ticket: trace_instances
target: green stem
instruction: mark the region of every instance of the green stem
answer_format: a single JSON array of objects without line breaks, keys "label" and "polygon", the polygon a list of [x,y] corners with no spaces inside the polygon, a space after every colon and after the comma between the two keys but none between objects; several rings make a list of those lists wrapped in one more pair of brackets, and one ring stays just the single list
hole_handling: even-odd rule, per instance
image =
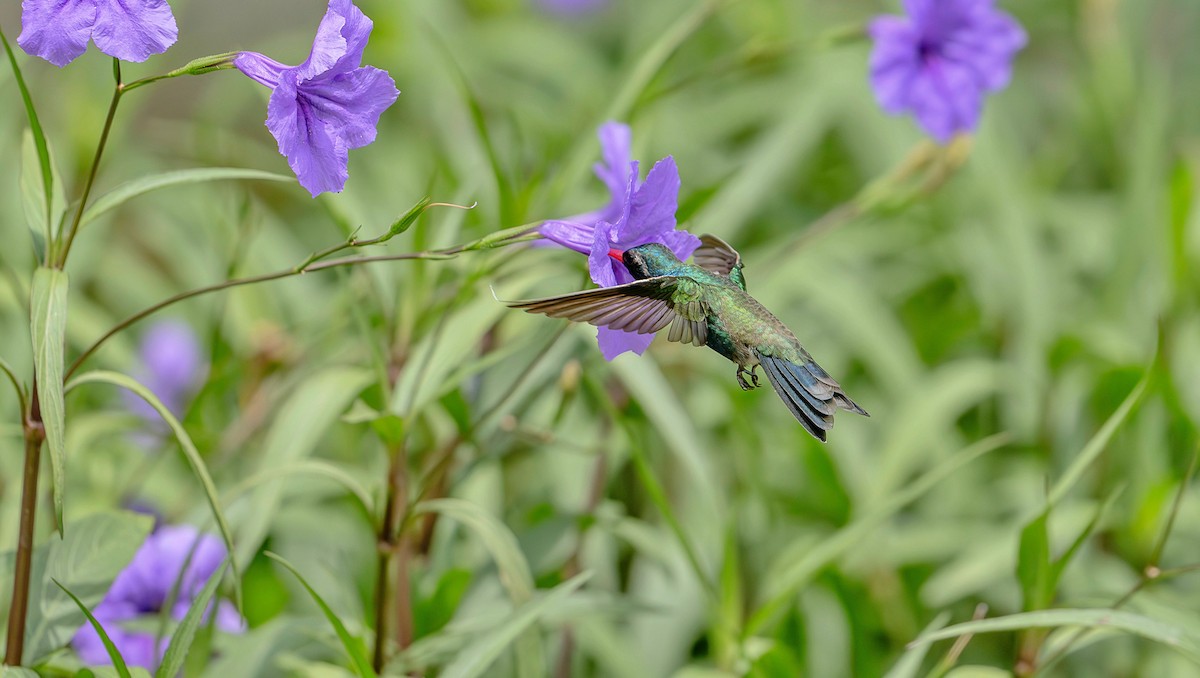
[{"label": "green stem", "polygon": [[[366,257],[346,257],[313,263],[305,267],[295,267],[265,274],[235,279],[179,293],[129,316],[116,325],[89,346],[71,365],[64,374],[68,380],[92,354],[109,339],[124,329],[153,314],[176,303],[195,297],[236,287],[276,280],[333,268],[379,262],[426,259],[440,260],[452,258],[464,252],[500,247],[525,241],[531,228],[523,226],[493,234],[464,245],[439,250]],[[508,234],[503,238],[496,238],[502,234]]]},{"label": "green stem", "polygon": [[4,372],[13,386],[16,392],[18,398],[21,415],[23,417],[26,410],[26,402],[24,389],[15,374],[11,366],[2,358],[0,358],[0,371]]},{"label": "green stem", "polygon": [[59,269],[64,268],[70,250],[76,235],[96,178],[105,147],[111,131],[117,110],[124,88],[121,78],[120,60],[114,58],[113,72],[116,82],[113,95],[89,173],[76,210],[69,228],[64,235],[65,240],[58,255],[56,264]]}]

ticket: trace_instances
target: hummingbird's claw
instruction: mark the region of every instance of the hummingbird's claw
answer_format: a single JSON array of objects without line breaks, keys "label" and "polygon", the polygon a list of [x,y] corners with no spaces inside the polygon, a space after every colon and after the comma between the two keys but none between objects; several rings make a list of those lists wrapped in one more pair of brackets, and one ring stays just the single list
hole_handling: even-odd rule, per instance
[{"label": "hummingbird's claw", "polygon": [[751,390],[758,385],[758,380],[756,375],[752,371],[750,373],[754,382],[753,386],[742,376],[748,372],[743,367],[739,365],[737,371],[736,376],[740,386],[745,391]]},{"label": "hummingbird's claw", "polygon": [[760,384],[759,378],[756,372],[758,365],[757,363],[750,369],[751,379],[754,388],[759,388]]}]

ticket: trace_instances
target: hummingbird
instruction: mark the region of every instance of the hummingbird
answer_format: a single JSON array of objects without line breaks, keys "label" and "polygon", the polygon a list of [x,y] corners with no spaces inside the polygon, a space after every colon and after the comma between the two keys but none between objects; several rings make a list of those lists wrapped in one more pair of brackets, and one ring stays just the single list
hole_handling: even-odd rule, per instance
[{"label": "hummingbird", "polygon": [[609,249],[609,256],[625,265],[635,282],[545,298],[507,303],[512,308],[623,331],[650,334],[669,327],[667,340],[709,347],[737,365],[736,378],[743,391],[759,387],[758,366],[762,366],[767,379],[792,414],[809,433],[824,443],[837,408],[866,416],[870,415],[847,396],[838,382],[819,366],[786,326],[747,292],[742,261],[738,252],[717,236],[704,235],[689,264],[679,260],[667,246],[652,242],[623,250]]}]

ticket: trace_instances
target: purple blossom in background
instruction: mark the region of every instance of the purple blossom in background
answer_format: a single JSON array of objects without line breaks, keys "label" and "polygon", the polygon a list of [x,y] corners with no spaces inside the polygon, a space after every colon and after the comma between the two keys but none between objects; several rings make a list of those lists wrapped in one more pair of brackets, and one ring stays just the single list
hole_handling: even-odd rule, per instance
[{"label": "purple blossom in background", "polygon": [[102,52],[119,60],[140,62],[155,54],[163,53],[177,41],[178,30],[170,7],[165,0],[22,0],[22,30],[16,42],[28,53],[43,58],[57,66],[63,67],[85,52],[90,38]]},{"label": "purple blossom in background", "polygon": [[[102,601],[93,612],[127,663],[153,671],[161,660],[169,641],[166,637],[155,647],[155,632],[126,630],[122,624],[134,620],[153,621],[163,609],[178,583],[178,593],[170,612],[172,619],[181,620],[204,585],[220,568],[227,554],[224,544],[215,536],[201,533],[190,525],[163,526],[149,535],[130,563],[118,576]],[[72,644],[83,663],[90,666],[108,665],[111,661],[100,638],[88,622],[75,633]],[[245,622],[228,601],[220,601],[216,609],[216,627],[224,632],[239,633],[245,631]]]},{"label": "purple blossom in background", "polygon": [[546,11],[563,16],[576,16],[596,12],[610,5],[610,0],[536,0],[538,4]]},{"label": "purple blossom in background", "polygon": [[[595,173],[609,188],[611,198],[609,204],[598,210],[563,219],[544,222],[538,229],[543,238],[588,255],[590,276],[597,285],[608,287],[635,280],[624,266],[608,256],[610,249],[622,250],[652,242],[665,244],[683,261],[700,245],[699,239],[686,231],[677,230],[675,217],[680,180],[674,160],[669,156],[655,164],[644,182],[638,182],[638,163],[630,161],[630,131],[627,126],[611,122],[599,128],[603,161],[595,166]],[[642,354],[652,342],[653,336],[598,327],[598,343],[607,361],[626,351]]]},{"label": "purple blossom in background", "polygon": [[957,133],[973,131],[977,127],[985,94],[1003,89],[1009,82],[1013,57],[1027,42],[1026,33],[1012,17],[994,8],[992,0],[902,0],[908,17],[882,16],[871,22],[869,32],[875,43],[870,62],[870,81],[882,109],[893,114],[911,113],[921,127],[937,141],[945,143]]},{"label": "purple blossom in background", "polygon": [[350,0],[330,0],[327,11],[320,24],[308,60],[293,68],[254,52],[241,52],[233,62],[242,73],[273,90],[269,100],[266,124],[299,181],[314,197],[323,192],[341,192],[348,178],[348,150],[368,145],[375,140],[377,123],[383,111],[396,101],[399,91],[386,71],[359,64],[373,24]]},{"label": "purple blossom in background", "polygon": [[[140,365],[135,372],[135,377],[152,392],[177,417],[182,417],[190,399],[203,380],[206,369],[197,337],[188,325],[180,321],[168,320],[153,325],[143,336],[139,350]],[[129,409],[142,418],[157,425],[161,420],[157,412],[140,397],[130,392],[126,392],[125,401]]]}]

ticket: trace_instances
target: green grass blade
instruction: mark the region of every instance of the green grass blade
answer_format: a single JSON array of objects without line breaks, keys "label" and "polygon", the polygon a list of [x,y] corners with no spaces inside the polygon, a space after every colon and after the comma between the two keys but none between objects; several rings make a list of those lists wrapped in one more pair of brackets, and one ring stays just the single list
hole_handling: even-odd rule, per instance
[{"label": "green grass blade", "polygon": [[352,475],[339,467],[327,462],[316,460],[302,460],[280,468],[266,469],[242,481],[225,493],[223,502],[227,505],[243,494],[262,484],[300,474],[321,476],[338,483],[356,499],[367,515],[375,516],[374,502],[368,490]]},{"label": "green grass blade", "polygon": [[342,643],[345,650],[353,662],[359,676],[366,678],[373,678],[377,675],[372,668],[360,642],[351,635],[345,626],[319,594],[311,587],[297,569],[284,558],[274,553],[268,551],[263,553],[290,571],[304,587],[321,610],[334,629]]},{"label": "green grass blade", "polygon": [[1111,629],[1146,638],[1178,650],[1200,664],[1200,640],[1190,635],[1180,627],[1139,614],[1105,609],[1059,609],[1028,612],[956,624],[914,640],[910,647],[965,635],[1001,632],[1040,628],[1074,627]]},{"label": "green grass blade", "polygon": [[101,196],[85,211],[81,219],[80,228],[107,212],[138,196],[160,189],[180,185],[225,180],[255,180],[285,182],[295,181],[293,176],[251,169],[215,167],[217,168],[195,168],[161,173],[132,180],[122,184]]},{"label": "green grass blade", "polygon": [[1118,428],[1128,416],[1145,391],[1154,370],[1148,370],[1117,409],[1105,422],[1097,432],[1086,444],[1061,478],[1053,486],[1049,494],[1048,505],[1053,506],[1063,499],[1105,448]]},{"label": "green grass blade", "polygon": [[[235,553],[232,533],[221,509],[219,498],[215,485],[204,461],[189,435],[178,420],[164,404],[147,388],[129,376],[109,371],[92,371],[76,377],[67,386],[68,391],[87,383],[105,383],[128,389],[140,397],[158,412],[175,436],[193,472],[199,480],[228,552],[232,555]],[[241,583],[236,561],[231,559],[235,592],[235,598],[240,610],[241,604]]]},{"label": "green grass blade", "polygon": [[100,638],[112,662],[114,669],[121,678],[131,678],[130,672],[122,656],[99,621],[94,616],[85,604],[68,589],[56,579],[51,578],[54,584],[58,586],[63,592],[71,598],[86,617]]},{"label": "green grass blade", "polygon": [[56,523],[61,531],[63,527],[66,460],[65,439],[64,358],[67,311],[68,276],[64,271],[41,267],[35,271],[31,288],[31,328],[38,401],[50,455],[54,512]]},{"label": "green grass blade", "polygon": [[909,648],[884,676],[884,678],[915,678],[928,651],[929,644],[923,641],[928,635],[944,627],[950,617],[949,613],[943,612],[938,615],[921,633]]},{"label": "green grass blade", "polygon": [[538,620],[564,601],[591,577],[591,572],[584,572],[561,584],[542,597],[522,605],[506,620],[485,636],[472,644],[444,669],[440,675],[444,678],[477,678],[485,674],[492,664],[510,644],[533,626]]},{"label": "green grass blade", "polygon": [[[192,602],[186,614],[174,633],[164,655],[163,660],[155,674],[156,678],[174,678],[179,675],[205,612],[209,609],[227,566],[233,559],[227,555],[225,563],[212,575]],[[216,606],[212,606],[211,615],[217,615]]]}]

